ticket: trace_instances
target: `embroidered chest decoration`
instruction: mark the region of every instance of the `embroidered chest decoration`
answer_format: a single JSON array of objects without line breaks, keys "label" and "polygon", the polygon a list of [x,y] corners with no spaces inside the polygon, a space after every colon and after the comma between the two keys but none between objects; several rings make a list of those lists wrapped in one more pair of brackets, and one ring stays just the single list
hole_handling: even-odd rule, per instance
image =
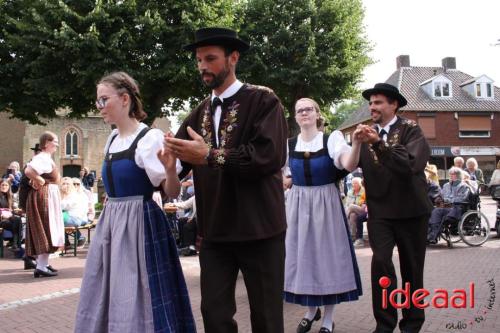
[{"label": "embroidered chest decoration", "polygon": [[[379,147],[380,150],[384,150],[390,147],[392,147],[398,144],[399,144],[400,138],[400,127],[399,127],[390,133],[389,133],[387,138],[387,142],[382,143]],[[380,163],[378,157],[376,153],[372,147],[372,145],[369,145],[369,152],[373,159],[375,164],[379,164]]]},{"label": "embroidered chest decoration", "polygon": [[225,149],[231,142],[232,136],[237,126],[237,115],[240,104],[235,101],[227,108],[225,116],[220,126],[219,147],[213,147],[212,139],[214,134],[212,131],[213,118],[210,111],[210,105],[208,104],[205,108],[202,122],[201,133],[209,149],[214,149],[214,157],[216,163],[222,166],[225,162]]}]

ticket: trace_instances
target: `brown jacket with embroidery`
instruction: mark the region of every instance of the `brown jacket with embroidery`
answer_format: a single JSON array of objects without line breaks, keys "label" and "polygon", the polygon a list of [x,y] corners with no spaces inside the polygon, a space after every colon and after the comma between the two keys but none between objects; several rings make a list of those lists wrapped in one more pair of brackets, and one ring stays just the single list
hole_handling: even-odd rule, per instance
[{"label": "brown jacket with embroidery", "polygon": [[219,147],[216,146],[212,116],[210,112],[210,98],[205,99],[198,107],[194,109],[180,127],[176,137],[184,139],[190,139],[186,129],[188,125],[202,136],[213,148],[208,165],[199,165],[195,166],[182,162],[183,170],[180,177],[193,168],[193,174],[197,212],[198,232],[200,236],[209,241],[248,241],[268,238],[282,233],[286,228],[281,169],[286,159],[287,128],[282,104],[275,94],[268,88],[244,84],[236,94],[224,100],[219,129]]},{"label": "brown jacket with embroidery", "polygon": [[382,141],[373,145],[362,144],[359,165],[363,171],[369,216],[378,219],[398,219],[415,217],[431,213],[432,205],[427,195],[427,184],[424,172],[425,167],[430,155],[430,147],[421,130],[414,121],[398,117],[397,121],[392,125],[388,134],[386,144]]}]

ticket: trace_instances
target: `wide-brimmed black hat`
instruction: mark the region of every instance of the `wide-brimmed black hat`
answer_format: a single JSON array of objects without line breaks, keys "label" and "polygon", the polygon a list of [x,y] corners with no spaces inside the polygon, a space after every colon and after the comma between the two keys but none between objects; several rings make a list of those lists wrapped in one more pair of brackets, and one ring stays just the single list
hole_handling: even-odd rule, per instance
[{"label": "wide-brimmed black hat", "polygon": [[34,147],[30,148],[32,150],[35,152],[37,152],[41,151],[40,144],[38,143],[36,143]]},{"label": "wide-brimmed black hat", "polygon": [[204,28],[200,29],[195,32],[195,42],[191,44],[184,46],[185,50],[194,52],[198,47],[214,45],[221,46],[226,46],[238,51],[241,52],[247,51],[250,47],[248,43],[238,38],[236,31],[230,29],[214,27],[209,28]]},{"label": "wide-brimmed black hat", "polygon": [[407,100],[404,96],[400,94],[399,90],[394,86],[390,84],[386,83],[379,83],[375,84],[374,88],[368,89],[362,92],[362,95],[366,100],[370,100],[371,95],[376,94],[383,94],[383,95],[395,98],[398,101],[399,107],[403,107],[407,104]]}]

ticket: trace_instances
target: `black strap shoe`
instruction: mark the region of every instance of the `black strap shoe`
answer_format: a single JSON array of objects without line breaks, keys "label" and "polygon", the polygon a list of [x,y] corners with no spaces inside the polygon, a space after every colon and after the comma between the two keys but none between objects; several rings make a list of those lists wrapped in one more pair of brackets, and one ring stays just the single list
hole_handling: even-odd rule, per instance
[{"label": "black strap shoe", "polygon": [[51,277],[59,275],[55,272],[48,271],[44,271],[39,269],[35,269],[34,274],[34,278],[45,277]]},{"label": "black strap shoe", "polygon": [[305,333],[310,331],[312,324],[313,321],[318,321],[321,317],[321,312],[320,308],[317,308],[316,314],[312,320],[306,319],[308,318],[303,318],[299,324],[297,328],[297,333]]},{"label": "black strap shoe", "polygon": [[54,268],[50,265],[46,266],[47,269],[52,272],[58,272],[58,270]]}]

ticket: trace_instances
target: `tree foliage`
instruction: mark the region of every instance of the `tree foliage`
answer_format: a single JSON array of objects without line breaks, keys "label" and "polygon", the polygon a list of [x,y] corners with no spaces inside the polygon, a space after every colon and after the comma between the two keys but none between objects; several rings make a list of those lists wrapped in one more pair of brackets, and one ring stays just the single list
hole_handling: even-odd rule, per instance
[{"label": "tree foliage", "polygon": [[[312,97],[324,108],[329,108],[332,104],[353,96],[356,92],[356,86],[362,78],[362,70],[370,61],[367,55],[369,45],[365,38],[362,25],[363,11],[361,0],[248,0],[245,10],[244,21],[241,28],[241,35],[251,41],[252,48],[242,60],[243,76],[254,83],[266,85],[272,88],[281,99],[285,107],[291,111],[296,100],[302,97]],[[295,126],[293,119],[293,112],[289,112],[289,127]]]},{"label": "tree foliage", "polygon": [[328,124],[328,130],[332,131],[338,128],[344,121],[348,119],[350,115],[362,106],[365,101],[361,96],[357,96],[355,99],[342,102],[335,108],[333,113],[330,108],[321,112],[323,117]]},{"label": "tree foliage", "polygon": [[315,99],[326,110],[333,104],[354,95],[363,69],[369,62],[367,54],[369,46],[363,34],[361,0],[182,0],[0,0],[0,111],[9,111],[14,117],[36,123],[42,118],[56,116],[55,109],[67,107],[72,109],[71,116],[82,116],[95,109],[94,102],[96,81],[105,74],[117,70],[127,71],[140,83],[145,107],[151,121],[165,110],[183,110],[186,101],[197,102],[206,92],[199,79],[194,60],[181,47],[192,41],[194,30],[204,26],[219,26],[235,28],[240,31],[240,36],[251,43],[252,49],[242,57],[237,74],[242,80],[271,87],[281,99],[287,110],[292,110],[294,102],[301,97],[307,96]]},{"label": "tree foliage", "polygon": [[94,108],[95,84],[104,74],[118,70],[128,71],[140,84],[145,107],[151,120],[162,113],[162,107],[180,108],[184,100],[201,96],[203,92],[194,63],[189,54],[182,51],[182,46],[192,41],[193,31],[202,26],[212,25],[233,26],[234,3],[230,0],[214,0],[209,2],[198,0],[106,0],[0,0],[0,78],[0,110],[11,112],[14,117],[35,123],[39,122],[40,117],[53,117],[57,108],[70,107],[72,116],[82,116]]}]

